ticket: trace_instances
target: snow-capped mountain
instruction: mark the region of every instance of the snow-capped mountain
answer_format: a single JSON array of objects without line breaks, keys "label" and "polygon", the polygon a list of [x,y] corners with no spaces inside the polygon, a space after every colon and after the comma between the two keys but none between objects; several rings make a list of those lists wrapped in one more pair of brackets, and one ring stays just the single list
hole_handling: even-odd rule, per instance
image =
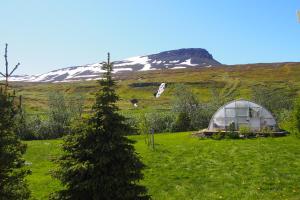
[{"label": "snow-capped mountain", "polygon": [[[113,62],[114,66],[114,73],[128,72],[145,71],[153,70],[170,69],[179,69],[195,67],[208,67],[221,65],[218,61],[214,60],[211,54],[207,50],[199,48],[190,48],[184,49],[172,50],[150,55],[133,57],[120,61]],[[101,70],[102,63],[96,63],[80,66],[74,66],[56,70],[46,73],[38,75],[31,75],[15,76],[10,78],[10,81],[37,82],[68,82],[82,80],[95,80],[100,78],[100,74],[104,71]]]}]

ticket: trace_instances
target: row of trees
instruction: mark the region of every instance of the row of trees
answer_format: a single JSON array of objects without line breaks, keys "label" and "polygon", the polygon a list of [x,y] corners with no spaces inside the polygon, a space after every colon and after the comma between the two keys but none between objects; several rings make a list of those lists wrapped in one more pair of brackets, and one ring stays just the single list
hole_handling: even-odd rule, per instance
[{"label": "row of trees", "polygon": [[19,137],[23,140],[48,139],[52,139],[61,137],[71,132],[72,124],[74,124],[82,118],[84,102],[84,99],[82,95],[75,95],[66,97],[63,93],[48,93],[48,109],[46,113],[40,114],[28,114],[22,106],[16,117],[16,121],[17,125],[16,127],[16,131]]},{"label": "row of trees", "polygon": [[[217,111],[219,107],[232,100],[237,98],[238,94],[237,90],[233,90],[229,87],[225,87],[221,90],[211,90],[212,98],[207,102],[200,101],[196,94],[187,85],[180,84],[175,87],[174,94],[174,98],[172,104],[172,108],[170,112],[159,112],[143,114],[130,121],[132,125],[136,126],[141,134],[153,130],[156,132],[173,132],[197,130],[207,128],[212,115]],[[296,133],[295,129],[293,128],[298,121],[295,116],[297,115],[298,104],[296,100],[297,98],[297,91],[293,87],[275,88],[261,85],[252,88],[251,100],[260,104],[267,108],[271,111],[277,120],[281,128]]]},{"label": "row of trees", "polygon": [[[195,93],[187,85],[179,84],[175,86],[173,95],[174,97],[171,110],[167,112],[157,112],[142,114],[132,115],[127,118],[126,122],[135,127],[136,131],[130,134],[150,132],[151,129],[155,132],[173,132],[197,130],[207,128],[210,120],[215,111],[225,103],[236,98],[239,94],[235,87],[236,84],[229,85],[220,90],[214,89],[211,90],[211,99],[207,102],[200,101]],[[27,115],[23,108],[17,116],[17,132],[21,139],[29,140],[38,139],[49,139],[58,138],[71,132],[72,126],[82,119],[83,108],[84,100],[82,95],[67,97],[60,93],[49,93],[49,104],[48,111],[42,115]],[[264,86],[252,87],[252,94],[251,99],[269,109],[275,116],[280,125],[284,129],[290,129],[293,116],[293,103],[297,94],[293,87],[275,88]]]}]

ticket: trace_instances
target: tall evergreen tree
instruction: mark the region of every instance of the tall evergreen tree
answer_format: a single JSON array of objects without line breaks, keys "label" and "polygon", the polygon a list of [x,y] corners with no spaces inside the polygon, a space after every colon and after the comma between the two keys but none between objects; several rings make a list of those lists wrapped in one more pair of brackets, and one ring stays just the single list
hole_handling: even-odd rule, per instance
[{"label": "tall evergreen tree", "polygon": [[17,110],[14,104],[14,96],[8,94],[6,90],[1,89],[0,94],[0,200],[21,200],[28,199],[30,195],[30,192],[27,186],[27,183],[24,179],[26,175],[30,173],[30,171],[23,168],[25,162],[22,156],[25,152],[26,148],[26,145],[22,144],[16,133],[14,132],[15,128],[14,127],[15,117]]},{"label": "tall evergreen tree", "polygon": [[54,199],[91,200],[123,200],[150,199],[146,192],[146,188],[137,183],[143,178],[141,171],[144,167],[134,150],[133,142],[125,136],[131,132],[132,128],[125,123],[125,118],[118,113],[118,108],[116,103],[119,99],[115,92],[116,85],[111,75],[113,66],[109,61],[109,54],[108,61],[104,63],[102,69],[106,71],[103,76],[103,79],[99,81],[100,88],[96,95],[96,101],[93,107],[93,112],[92,117],[82,124],[77,126],[73,133],[65,137],[63,147],[64,153],[58,160],[59,168],[54,174],[65,186],[66,188],[50,196]]}]

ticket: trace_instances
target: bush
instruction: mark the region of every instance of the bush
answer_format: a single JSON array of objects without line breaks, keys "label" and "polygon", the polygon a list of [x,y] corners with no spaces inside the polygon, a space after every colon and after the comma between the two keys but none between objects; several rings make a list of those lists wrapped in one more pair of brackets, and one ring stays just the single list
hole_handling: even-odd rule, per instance
[{"label": "bush", "polygon": [[246,138],[248,138],[254,135],[249,126],[241,126],[240,125],[239,130],[240,135],[242,135]]},{"label": "bush", "polygon": [[209,104],[202,103],[198,103],[200,104],[190,113],[190,121],[191,119],[190,126],[191,130],[197,130],[207,128],[209,124],[210,120],[212,116],[215,111]]},{"label": "bush", "polygon": [[176,121],[172,128],[173,131],[182,131],[197,130],[202,129],[207,127],[209,123],[211,117],[216,110],[214,103],[210,102],[211,103],[200,103],[197,97],[190,88],[182,84],[179,84],[175,86],[174,94],[174,98],[172,106],[172,112],[177,115]]},{"label": "bush", "polygon": [[300,98],[299,98],[295,101],[294,106],[293,115],[294,121],[295,133],[299,138],[300,134]]},{"label": "bush", "polygon": [[176,113],[185,113],[189,115],[198,107],[198,103],[199,105],[198,99],[191,89],[186,86],[182,84],[179,84],[175,86],[174,93],[174,97],[172,107],[172,111]]},{"label": "bush", "polygon": [[70,126],[71,116],[70,110],[65,100],[65,96],[61,93],[50,93],[49,96],[49,114],[48,112],[49,120],[49,126],[50,130],[53,135],[53,137],[60,137],[68,132],[68,128],[66,127]]},{"label": "bush", "polygon": [[278,125],[280,129],[285,130],[291,133],[295,133],[297,132],[295,128],[295,120],[293,114],[293,110],[290,110],[284,109],[280,114],[277,120],[278,121]]},{"label": "bush", "polygon": [[270,111],[274,114],[277,119],[280,119],[280,113],[284,110],[292,110],[293,104],[293,100],[297,93],[293,86],[290,86],[286,88],[278,88],[272,87],[268,86],[256,86],[252,88],[252,99],[257,103],[264,106]]},{"label": "bush", "polygon": [[226,138],[231,139],[239,139],[240,137],[239,138],[239,133],[236,131],[232,131],[234,132],[227,132],[226,137]]},{"label": "bush", "polygon": [[226,133],[225,132],[221,132],[221,131],[217,133],[215,133],[212,135],[212,139],[216,140],[220,140],[225,138]]},{"label": "bush", "polygon": [[67,99],[62,93],[50,93],[49,96],[49,109],[47,113],[43,115],[28,115],[23,108],[19,110],[18,114],[16,117],[16,131],[19,137],[23,140],[46,139],[54,139],[70,133],[72,123],[77,123],[81,118],[83,110],[83,100],[81,96],[72,96]]},{"label": "bush", "polygon": [[271,128],[266,126],[267,127],[263,127],[260,132],[260,134],[266,137],[270,137],[269,136],[273,137],[274,136],[274,132]]},{"label": "bush", "polygon": [[137,127],[138,129],[138,133],[140,134],[144,134],[148,133],[152,130],[155,132],[153,133],[171,132],[172,130],[172,124],[173,126],[175,120],[175,116],[173,114],[169,113],[148,113],[150,114],[145,114],[138,116],[138,119],[134,120],[130,120],[133,122],[138,123],[133,127]]},{"label": "bush", "polygon": [[191,120],[187,113],[183,112],[182,113],[178,113],[180,114],[178,115],[175,122],[173,123],[172,128],[172,132],[176,132],[187,131],[191,130]]}]

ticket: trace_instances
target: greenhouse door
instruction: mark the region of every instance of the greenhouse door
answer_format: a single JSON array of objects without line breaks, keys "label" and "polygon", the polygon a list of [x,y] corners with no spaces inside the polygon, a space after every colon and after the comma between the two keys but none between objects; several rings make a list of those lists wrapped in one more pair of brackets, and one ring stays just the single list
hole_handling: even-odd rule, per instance
[{"label": "greenhouse door", "polygon": [[249,109],[248,107],[244,107],[242,108],[236,108],[236,112],[237,124],[237,129],[238,129],[243,126],[245,126],[249,127],[250,125],[249,113]]}]

